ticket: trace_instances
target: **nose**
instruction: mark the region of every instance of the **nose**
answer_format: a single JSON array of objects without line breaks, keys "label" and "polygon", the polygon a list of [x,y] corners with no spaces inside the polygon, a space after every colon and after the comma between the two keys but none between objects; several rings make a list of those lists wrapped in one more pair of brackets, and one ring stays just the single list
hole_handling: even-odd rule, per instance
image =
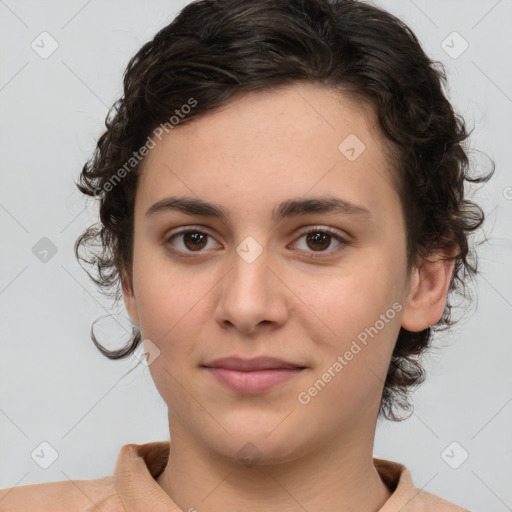
[{"label": "nose", "polygon": [[224,329],[235,329],[247,334],[253,334],[263,327],[267,329],[272,327],[276,328],[285,324],[289,313],[289,291],[279,276],[277,266],[272,264],[271,259],[265,250],[253,262],[236,252],[233,254],[231,270],[219,284],[219,295],[215,314],[216,320]]}]

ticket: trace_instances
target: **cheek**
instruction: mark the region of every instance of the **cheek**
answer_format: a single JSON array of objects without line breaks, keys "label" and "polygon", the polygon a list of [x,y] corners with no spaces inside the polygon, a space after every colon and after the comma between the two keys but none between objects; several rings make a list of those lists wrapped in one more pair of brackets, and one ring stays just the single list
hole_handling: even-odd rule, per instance
[{"label": "cheek", "polygon": [[323,328],[322,332],[329,333],[328,338],[337,337],[339,344],[348,339],[356,336],[379,320],[381,314],[385,314],[400,297],[396,284],[397,278],[392,268],[385,263],[386,259],[377,255],[373,257],[361,258],[359,264],[344,263],[339,269],[333,269],[330,273],[319,276],[295,277],[296,288],[305,313],[309,310],[307,317]]},{"label": "cheek", "polygon": [[199,271],[197,267],[173,264],[170,260],[153,250],[147,252],[146,258],[142,253],[134,263],[134,284],[142,336],[156,344],[167,362],[167,366],[178,366],[179,361],[192,361],[195,347],[201,338],[203,324],[211,317],[211,305],[208,293],[216,281],[211,272]]},{"label": "cheek", "polygon": [[189,283],[185,292],[179,282],[170,283],[167,285],[161,281],[152,286],[147,285],[147,293],[139,296],[140,325],[143,336],[150,339],[159,346],[162,351],[169,354],[179,348],[190,346],[193,336],[199,328],[198,321],[198,316],[203,314],[204,304],[201,304],[201,297],[205,295],[203,290],[194,289],[194,285]]},{"label": "cheek", "polygon": [[211,307],[206,299],[205,294],[210,286],[202,287],[208,284],[198,279],[188,278],[183,272],[170,274],[167,269],[167,274],[147,279],[139,297],[140,326],[143,339],[149,339],[159,349],[159,356],[149,366],[152,378],[157,389],[170,409],[175,411],[178,416],[186,416],[194,405],[188,398],[188,394],[183,389],[190,389],[190,374],[195,371],[198,361],[198,346],[205,337],[203,326],[209,317],[208,312]]},{"label": "cheek", "polygon": [[330,403],[344,403],[346,408],[335,410],[342,416],[358,404],[368,403],[380,397],[378,390],[383,386],[392,352],[400,329],[400,312],[402,308],[399,299],[396,273],[381,254],[349,266],[351,272],[339,270],[321,279],[311,279],[308,286],[301,287],[301,299],[309,307],[298,314],[308,335],[315,343],[314,347],[321,355],[321,364],[308,382],[313,387],[310,394],[307,388],[303,389],[306,400],[310,399],[316,414],[322,414],[322,407]]},{"label": "cheek", "polygon": [[349,275],[338,274],[322,281],[311,280],[309,298],[304,287],[301,292],[303,302],[309,307],[297,316],[302,316],[304,329],[314,342],[313,350],[317,350],[321,357],[319,366],[300,390],[301,395],[297,397],[301,410],[318,419],[319,424],[331,425],[350,422],[362,414],[372,414],[380,401],[380,392],[385,380],[390,359],[400,327],[400,316],[401,304],[397,299],[393,273],[378,260],[372,265],[370,260],[366,260],[364,267],[353,266]]},{"label": "cheek", "polygon": [[180,318],[185,316],[191,308],[194,295],[194,279],[188,279],[181,269],[171,263],[164,250],[153,243],[142,238],[138,240],[136,236],[133,260],[133,273],[134,289],[140,321],[141,330],[145,338],[158,340],[176,324]]}]

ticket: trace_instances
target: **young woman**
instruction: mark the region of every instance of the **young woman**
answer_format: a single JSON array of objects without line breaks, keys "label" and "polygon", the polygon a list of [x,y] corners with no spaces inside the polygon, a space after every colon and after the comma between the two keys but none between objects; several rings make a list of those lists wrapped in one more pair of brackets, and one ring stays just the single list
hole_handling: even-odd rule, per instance
[{"label": "young woman", "polygon": [[[97,270],[90,275],[102,288],[120,291],[135,329],[125,348],[110,352],[94,341],[110,359],[130,356],[142,341],[156,387],[168,406],[171,441],[123,446],[113,476],[87,481],[65,481],[11,488],[0,493],[2,511],[51,510],[250,512],[255,511],[458,511],[467,510],[415,487],[404,465],[372,457],[377,417],[399,420],[399,410],[408,408],[408,392],[425,378],[417,357],[427,349],[435,326],[451,325],[449,294],[464,290],[465,279],[476,273],[467,236],[483,223],[483,212],[463,195],[465,182],[489,179],[470,177],[465,149],[466,129],[442,91],[444,77],[403,22],[376,7],[352,0],[205,0],[191,3],[132,58],[124,75],[124,96],[114,106],[93,157],[82,170],[79,190],[99,200],[101,224],[90,228],[77,242],[77,256]],[[80,251],[99,247],[92,260]]]}]

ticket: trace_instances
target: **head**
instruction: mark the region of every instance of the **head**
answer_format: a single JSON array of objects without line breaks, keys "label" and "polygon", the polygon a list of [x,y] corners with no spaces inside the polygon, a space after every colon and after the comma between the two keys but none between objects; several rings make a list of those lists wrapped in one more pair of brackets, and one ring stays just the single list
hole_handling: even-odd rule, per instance
[{"label": "head", "polygon": [[[465,197],[465,183],[490,179],[470,177],[465,125],[445,96],[443,67],[429,59],[410,30],[394,16],[357,0],[202,1],[189,4],[130,60],[124,76],[124,95],[111,109],[94,155],[82,170],[78,189],[99,201],[100,223],[89,228],[76,242],[77,257],[94,267],[90,277],[105,291],[124,301],[134,327],[132,338],[119,350],[107,351],[93,335],[93,341],[108,358],[128,357],[144,339],[159,349],[159,357],[149,366],[157,387],[178,422],[197,435],[229,450],[227,431],[236,438],[266,436],[286,410],[296,411],[272,438],[276,448],[296,430],[295,447],[381,417],[399,421],[401,412],[410,408],[408,393],[426,378],[419,358],[429,347],[434,331],[452,326],[450,298],[456,293],[466,297],[468,280],[477,273],[477,263],[468,238],[484,222],[483,210]],[[247,396],[216,386],[203,367],[214,359],[237,354],[246,358],[270,354],[306,368],[300,376],[268,392]],[[357,211],[326,207],[324,199],[341,199],[361,208]],[[216,422],[204,412],[209,404],[215,412]],[[185,225],[191,233],[178,234]]]}]

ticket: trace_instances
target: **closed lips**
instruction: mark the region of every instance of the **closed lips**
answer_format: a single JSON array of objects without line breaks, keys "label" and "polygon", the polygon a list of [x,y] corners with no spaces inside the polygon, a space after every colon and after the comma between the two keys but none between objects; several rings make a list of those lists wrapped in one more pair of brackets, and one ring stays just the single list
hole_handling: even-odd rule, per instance
[{"label": "closed lips", "polygon": [[275,358],[265,357],[250,359],[244,359],[236,357],[232,357],[215,360],[203,366],[219,383],[232,392],[243,394],[257,394],[269,392],[275,387],[282,385],[290,381],[305,370],[306,367]]},{"label": "closed lips", "polygon": [[263,357],[251,359],[244,359],[237,357],[229,357],[215,360],[202,366],[210,368],[222,368],[230,370],[243,371],[249,372],[252,371],[279,369],[301,369],[306,368],[301,365],[288,362],[280,359],[269,357]]}]

